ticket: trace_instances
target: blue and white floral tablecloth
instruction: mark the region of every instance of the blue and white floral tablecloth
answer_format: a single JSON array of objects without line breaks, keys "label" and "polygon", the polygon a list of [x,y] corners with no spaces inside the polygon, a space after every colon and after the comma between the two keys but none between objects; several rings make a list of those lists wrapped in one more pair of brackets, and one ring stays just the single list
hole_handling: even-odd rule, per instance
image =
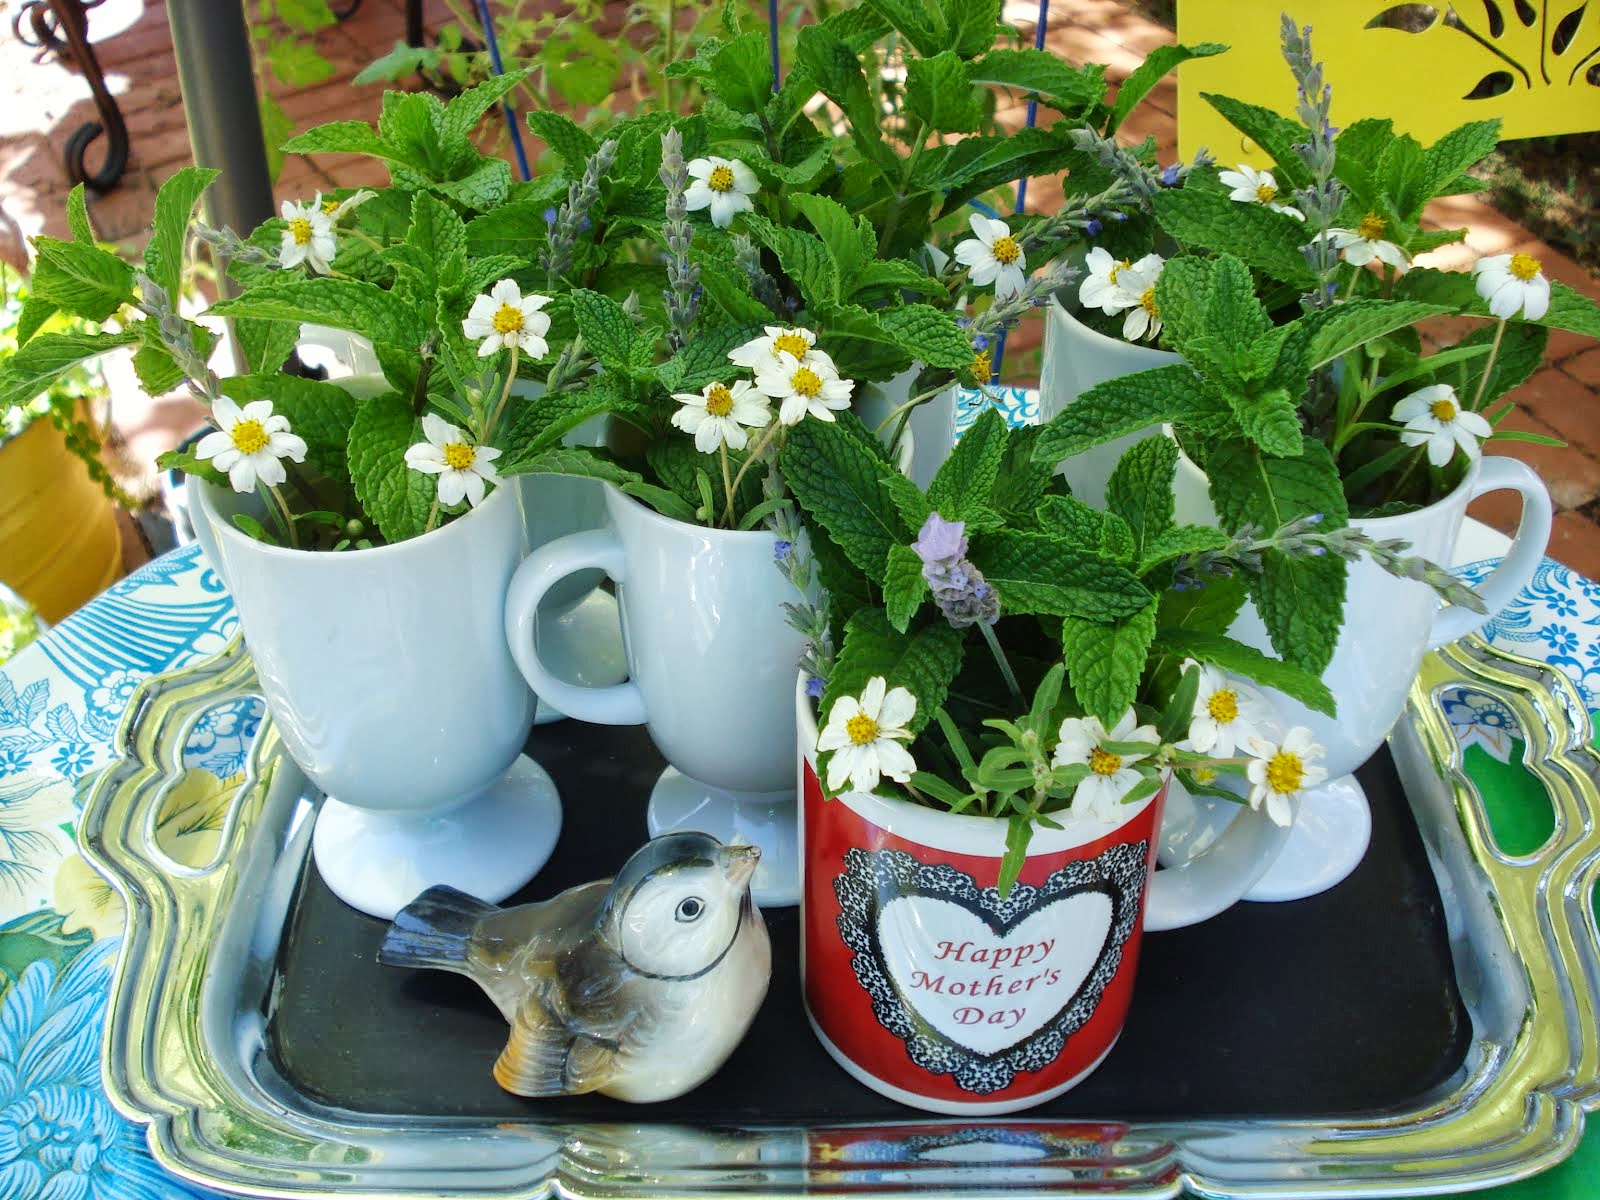
[{"label": "blue and white floral tablecloth", "polygon": [[[191,545],[156,561],[111,589],[0,669],[0,1200],[169,1200],[206,1194],[167,1175],[148,1158],[142,1130],[113,1111],[100,1086],[100,1045],[104,1001],[122,922],[119,899],[76,854],[74,839],[84,784],[111,760],[111,738],[136,684],[153,674],[189,665],[222,649],[237,627],[230,599],[196,547]],[[1547,559],[1525,595],[1488,630],[1497,646],[1559,665],[1575,680],[1590,711],[1600,708],[1600,586]],[[211,838],[262,716],[256,701],[243,702],[210,712],[195,726],[186,747],[186,770],[161,816],[176,840]],[[1458,735],[1470,749],[1501,765],[1519,761],[1518,733],[1505,711],[1483,697],[1461,695],[1452,702]],[[1492,1193],[1502,1199],[1576,1200],[1600,1193],[1600,1136],[1591,1134],[1576,1157],[1537,1179]],[[1494,560],[1483,560],[1461,569],[1472,580],[1486,575]]]}]

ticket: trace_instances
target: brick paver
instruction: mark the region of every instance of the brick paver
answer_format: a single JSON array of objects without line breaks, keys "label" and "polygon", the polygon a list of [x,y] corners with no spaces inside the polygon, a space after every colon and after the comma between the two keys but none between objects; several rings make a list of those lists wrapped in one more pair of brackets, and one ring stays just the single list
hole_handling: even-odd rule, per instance
[{"label": "brick paver", "polygon": [[[133,156],[122,186],[90,203],[101,236],[133,247],[142,242],[158,182],[190,159],[164,4],[157,0],[109,0],[91,12],[91,35],[128,121]],[[1563,450],[1508,442],[1494,448],[1530,463],[1548,483],[1560,511],[1551,555],[1592,576],[1600,577],[1600,542],[1593,515],[1600,506],[1600,424],[1593,393],[1600,388],[1600,348],[1576,334],[1553,333],[1543,369],[1513,395],[1519,406],[1507,425],[1567,437],[1573,443]],[[87,87],[73,72],[52,61],[38,62],[7,33],[0,41],[0,206],[25,232],[64,235],[62,147],[72,131],[95,115]],[[335,76],[311,89],[279,89],[279,99],[302,127],[328,119],[375,119],[383,89],[351,85],[353,75],[403,35],[403,0],[367,0],[350,20],[319,35],[318,46],[337,67]],[[1069,61],[1105,61],[1109,81],[1117,83],[1154,47],[1172,41],[1171,33],[1126,10],[1117,0],[1054,0],[1047,45]],[[1540,257],[1547,274],[1595,297],[1600,287],[1588,273],[1473,195],[1441,199],[1428,211],[1430,225],[1467,228],[1466,246],[1442,248],[1426,261],[1441,268],[1462,269],[1477,255],[1520,251]],[[147,403],[130,384],[128,396],[117,395],[118,422],[143,454],[180,436],[193,427],[194,409],[176,398]],[[382,167],[352,156],[327,156],[318,160],[290,159],[278,184],[279,200],[320,188],[382,181]],[[1153,136],[1164,159],[1172,156],[1175,142],[1173,90],[1167,85],[1148,96],[1121,132],[1127,142]],[[1036,370],[1039,326],[1035,320],[1013,337],[1007,373]],[[1503,497],[1486,497],[1471,511],[1498,528],[1510,530],[1517,505]],[[1007,0],[1003,17],[1029,35],[1038,7],[1031,0]],[[1043,182],[1030,188],[1030,209],[1060,202],[1060,189]],[[448,19],[442,0],[430,0],[430,25]],[[1447,338],[1457,331],[1440,326],[1426,332]],[[1007,121],[1020,123],[1019,109],[1010,108]]]}]

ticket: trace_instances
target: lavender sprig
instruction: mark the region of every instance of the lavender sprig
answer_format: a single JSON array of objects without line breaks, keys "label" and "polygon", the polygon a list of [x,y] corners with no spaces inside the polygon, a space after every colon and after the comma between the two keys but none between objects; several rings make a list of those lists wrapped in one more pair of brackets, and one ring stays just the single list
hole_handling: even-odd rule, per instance
[{"label": "lavender sprig", "polygon": [[1130,205],[1135,195],[1127,180],[1118,177],[1103,191],[1092,196],[1080,196],[1069,200],[1058,213],[1035,222],[1017,239],[1020,249],[1029,255],[1041,251],[1054,254],[1064,243],[1078,241],[1078,235],[1098,225],[1098,214]]},{"label": "lavender sprig", "polygon": [[968,542],[963,521],[949,522],[935,512],[928,516],[911,548],[923,562],[922,573],[942,614],[952,627],[962,629],[980,623],[991,626],[997,622],[1001,613],[999,594],[986,581],[980,570],[967,559]]},{"label": "lavender sprig", "polygon": [[750,284],[752,295],[776,315],[785,315],[782,298],[776,283],[761,265],[759,249],[749,236],[741,233],[732,236],[736,266],[744,273]]},{"label": "lavender sprig", "polygon": [[969,328],[976,346],[980,338],[992,340],[1000,331],[1013,328],[1030,309],[1047,305],[1054,294],[1072,283],[1081,272],[1075,268],[1056,261],[1038,275],[1030,278],[1019,292],[1005,298],[997,300],[986,310],[973,319]]},{"label": "lavender sprig", "polygon": [[195,236],[229,261],[276,268],[280,265],[277,256],[267,249],[247,242],[228,226],[218,229],[198,223],[194,229]]},{"label": "lavender sprig", "polygon": [[187,378],[193,389],[210,409],[223,395],[219,379],[195,346],[192,326],[175,309],[168,291],[142,272],[136,272],[135,279],[140,291],[139,310],[155,322],[163,345],[177,366]]},{"label": "lavender sprig", "polygon": [[574,249],[579,234],[590,227],[590,211],[598,201],[600,180],[614,163],[617,150],[617,141],[607,138],[586,162],[581,180],[569,185],[567,198],[558,210],[545,247],[539,255],[540,267],[546,271],[549,285],[553,288],[558,277],[571,268],[574,260]]},{"label": "lavender sprig", "polygon": [[675,129],[670,129],[661,135],[661,181],[667,188],[667,219],[661,230],[672,256],[667,262],[667,290],[662,293],[667,302],[667,319],[672,325],[672,348],[679,351],[687,344],[700,308],[700,268],[689,262],[689,243],[694,239],[694,229],[689,223],[689,205],[685,195],[689,185],[689,165],[683,161],[683,135]]},{"label": "lavender sprig", "polygon": [[1310,41],[1311,27],[1298,28],[1287,14],[1283,14],[1281,31],[1282,53],[1297,84],[1297,116],[1310,132],[1309,141],[1296,143],[1293,148],[1311,176],[1310,186],[1295,191],[1296,204],[1304,214],[1312,235],[1301,249],[1319,284],[1302,298],[1302,306],[1308,309],[1327,308],[1334,302],[1334,282],[1339,262],[1339,252],[1327,235],[1343,206],[1347,189],[1334,177],[1336,131],[1331,124],[1331,87],[1324,81],[1324,64],[1314,61]]},{"label": "lavender sprig", "polygon": [[764,500],[786,500],[767,516],[767,526],[775,535],[775,565],[796,589],[800,599],[783,604],[786,622],[807,639],[807,646],[797,665],[808,675],[808,693],[819,699],[834,665],[835,655],[830,625],[830,598],[814,574],[812,556],[804,549],[803,532],[795,505],[787,499],[787,488],[775,460],[769,462],[762,486]]}]

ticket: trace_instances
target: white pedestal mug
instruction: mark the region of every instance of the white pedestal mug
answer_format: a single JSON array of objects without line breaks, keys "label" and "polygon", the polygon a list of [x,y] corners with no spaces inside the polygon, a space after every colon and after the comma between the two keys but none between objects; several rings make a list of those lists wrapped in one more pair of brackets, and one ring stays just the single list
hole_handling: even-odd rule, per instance
[{"label": "white pedestal mug", "polygon": [[[794,589],[774,563],[776,540],[770,532],[715,530],[666,518],[608,486],[605,499],[612,527],[562,538],[534,551],[515,573],[505,608],[505,636],[528,684],[570,716],[604,725],[644,724],[669,765],[652,792],[648,813],[650,836],[677,829],[699,829],[729,843],[740,840],[758,845],[763,853],[751,890],[764,908],[796,903],[799,877],[793,768],[795,740],[791,688],[805,639],[785,622],[782,603],[795,599]],[[599,568],[616,583],[629,680],[605,687],[575,686],[555,676],[534,638],[533,616],[542,597],[576,571]]]}]

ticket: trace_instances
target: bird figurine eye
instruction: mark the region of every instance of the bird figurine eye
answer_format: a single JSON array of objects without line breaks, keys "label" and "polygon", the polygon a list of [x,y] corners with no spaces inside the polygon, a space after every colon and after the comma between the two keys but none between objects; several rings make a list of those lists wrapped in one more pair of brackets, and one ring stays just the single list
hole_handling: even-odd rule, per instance
[{"label": "bird figurine eye", "polygon": [[691,896],[684,899],[677,906],[675,916],[677,921],[686,923],[696,921],[703,912],[705,907],[704,902],[698,897]]}]

